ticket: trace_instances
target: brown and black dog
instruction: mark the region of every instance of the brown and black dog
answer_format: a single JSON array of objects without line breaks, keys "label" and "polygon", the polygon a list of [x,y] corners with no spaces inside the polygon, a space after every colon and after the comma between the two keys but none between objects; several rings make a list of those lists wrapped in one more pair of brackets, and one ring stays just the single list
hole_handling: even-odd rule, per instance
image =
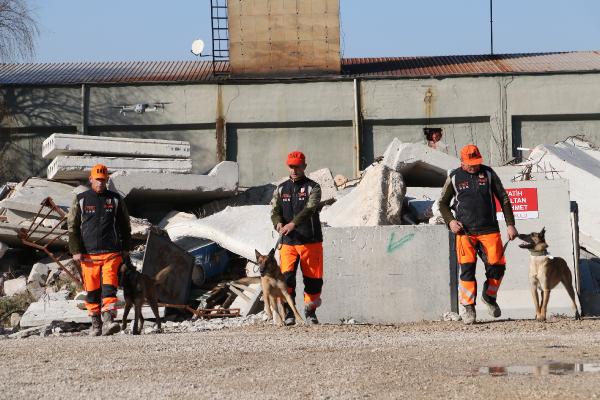
[{"label": "brown and black dog", "polygon": [[154,279],[137,271],[129,259],[125,259],[120,271],[121,275],[120,281],[123,288],[123,292],[125,300],[125,304],[122,321],[122,330],[124,331],[127,326],[127,316],[132,306],[134,306],[134,322],[132,332],[133,335],[139,335],[143,329],[144,319],[142,315],[142,306],[146,301],[151,308],[156,319],[158,332],[162,332],[161,321],[158,308],[158,301],[156,288],[164,282],[168,274],[172,268],[168,266],[160,271]]},{"label": "brown and black dog", "polygon": [[[575,300],[575,292],[572,283],[572,274],[566,262],[563,258],[550,256],[546,250],[549,246],[545,240],[545,227],[539,232],[535,232],[528,234],[521,234],[517,237],[526,243],[519,244],[519,247],[530,250],[530,262],[529,273],[530,287],[536,311],[536,320],[545,322],[550,292],[561,281],[567,291],[572,301],[572,306],[577,320],[581,318]],[[542,301],[541,306],[538,296],[538,288],[541,292]]]},{"label": "brown and black dog", "polygon": [[264,310],[268,320],[273,319],[275,312],[279,317],[278,325],[284,325],[285,315],[281,301],[285,300],[293,312],[297,321],[304,321],[300,315],[288,291],[288,288],[283,275],[274,257],[275,249],[272,249],[267,256],[263,255],[255,249],[256,258],[259,265],[259,269],[261,276],[261,283],[263,294]]}]

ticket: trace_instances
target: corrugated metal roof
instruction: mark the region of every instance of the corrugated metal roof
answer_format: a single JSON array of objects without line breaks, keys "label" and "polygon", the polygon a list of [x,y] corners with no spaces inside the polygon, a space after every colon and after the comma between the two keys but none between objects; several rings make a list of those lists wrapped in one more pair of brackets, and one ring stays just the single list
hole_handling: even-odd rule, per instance
[{"label": "corrugated metal roof", "polygon": [[[206,61],[148,61],[136,62],[125,62],[71,63],[48,63],[0,64],[0,84],[11,85],[21,84],[32,85],[38,85],[96,83],[126,83],[159,82],[188,82],[207,81],[215,79],[223,79],[223,75],[213,76],[212,62]],[[217,72],[228,72],[229,65],[225,62],[216,62],[215,68]]]},{"label": "corrugated metal roof", "polygon": [[434,76],[497,74],[543,73],[600,71],[600,52],[590,51],[592,52],[568,52],[546,53],[490,55],[435,56],[378,58],[352,58],[343,60],[342,66],[344,75],[349,75],[354,77],[367,76],[425,77]]},{"label": "corrugated metal roof", "polygon": [[[488,75],[534,73],[584,72],[600,71],[600,51],[568,52],[523,54],[436,56],[376,58],[348,58],[342,60],[342,77],[406,77],[411,78],[462,75]],[[129,62],[0,64],[0,85],[65,85],[87,83],[105,84],[167,82],[176,82],[187,83],[228,79],[223,73],[229,71],[229,64],[225,62],[216,62],[216,71],[222,73],[214,76],[211,61],[146,61],[138,62]]]}]

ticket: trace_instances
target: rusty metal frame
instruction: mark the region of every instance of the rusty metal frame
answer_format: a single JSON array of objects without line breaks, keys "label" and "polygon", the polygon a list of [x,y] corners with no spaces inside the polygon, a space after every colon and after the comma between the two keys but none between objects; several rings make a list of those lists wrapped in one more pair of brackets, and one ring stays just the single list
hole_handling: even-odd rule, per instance
[{"label": "rusty metal frame", "polygon": [[[48,249],[52,244],[63,235],[60,233],[55,233],[55,230],[63,224],[67,218],[67,214],[62,209],[56,205],[51,197],[47,197],[42,201],[40,209],[32,221],[28,229],[20,228],[18,235],[20,240],[25,245],[42,251],[52,259],[59,267],[63,271],[77,284],[82,287],[81,271],[78,270],[80,277],[76,276],[64,266],[56,255]],[[43,223],[54,211],[60,218],[56,224],[52,227],[50,231],[40,238],[34,241],[30,240],[32,236]],[[36,221],[43,213],[45,209],[49,209],[37,224]],[[42,245],[41,241],[47,238],[51,239],[46,244]]]},{"label": "rusty metal frame", "polygon": [[188,305],[173,304],[159,303],[158,306],[170,308],[183,309],[191,313],[199,318],[206,318],[229,317],[239,317],[241,309],[237,308],[231,309],[207,308],[202,308],[194,309]]}]

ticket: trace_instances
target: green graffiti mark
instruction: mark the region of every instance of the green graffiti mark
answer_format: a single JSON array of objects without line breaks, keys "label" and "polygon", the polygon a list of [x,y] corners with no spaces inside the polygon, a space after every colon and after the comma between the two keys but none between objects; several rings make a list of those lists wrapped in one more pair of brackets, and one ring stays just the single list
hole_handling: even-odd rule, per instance
[{"label": "green graffiti mark", "polygon": [[408,234],[399,239],[400,240],[395,241],[395,233],[393,232],[392,231],[387,248],[387,253],[391,253],[395,251],[414,238],[415,234],[413,233]]}]

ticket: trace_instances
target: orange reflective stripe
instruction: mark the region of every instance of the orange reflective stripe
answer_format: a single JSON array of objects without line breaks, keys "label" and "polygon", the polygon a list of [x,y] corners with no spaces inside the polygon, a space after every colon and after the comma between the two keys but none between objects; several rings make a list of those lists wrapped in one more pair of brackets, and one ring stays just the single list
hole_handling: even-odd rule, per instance
[{"label": "orange reflective stripe", "polygon": [[502,280],[500,279],[491,279],[491,278],[487,280],[487,287],[486,294],[491,297],[496,297],[499,288]]},{"label": "orange reflective stripe", "polygon": [[117,309],[117,298],[115,297],[107,297],[102,299],[102,310],[103,312],[108,311],[113,311]]},{"label": "orange reflective stripe", "polygon": [[466,305],[474,304],[476,297],[477,290],[476,286],[477,286],[475,281],[462,281],[461,279],[459,289],[461,304]]}]

